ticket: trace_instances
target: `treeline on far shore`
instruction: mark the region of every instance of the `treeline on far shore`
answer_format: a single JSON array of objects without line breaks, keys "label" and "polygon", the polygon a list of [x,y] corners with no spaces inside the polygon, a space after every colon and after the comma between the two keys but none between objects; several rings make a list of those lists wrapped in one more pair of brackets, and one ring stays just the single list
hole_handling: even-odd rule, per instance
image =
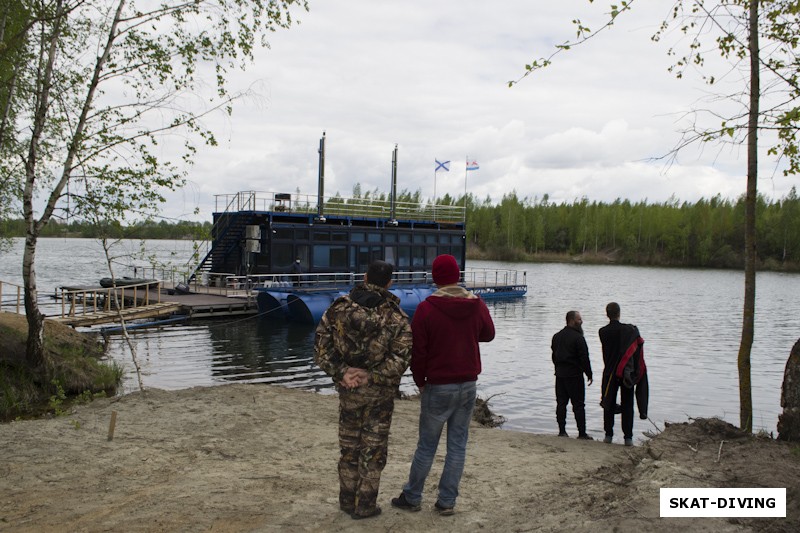
[{"label": "treeline on far shore", "polygon": [[[733,201],[717,196],[692,203],[672,199],[662,203],[632,202],[619,199],[611,203],[591,202],[585,198],[571,203],[551,203],[547,195],[535,200],[521,199],[513,192],[504,196],[500,203],[467,201],[467,235],[469,257],[508,261],[562,261],[596,263],[610,262],[635,265],[700,267],[741,269],[744,265],[744,228],[745,206],[743,197]],[[758,269],[800,271],[800,203],[794,186],[784,198],[771,200],[759,195],[756,210],[756,237]]]},{"label": "treeline on far shore", "polygon": [[[68,223],[63,223],[52,219],[43,229],[41,233],[42,237],[98,238],[105,237],[113,239],[156,239],[179,240],[205,240],[210,238],[212,226],[211,222],[181,221],[169,222],[164,220],[158,221],[147,221],[125,227],[114,221],[101,225],[82,221],[72,221]],[[22,219],[0,221],[0,237],[25,237],[25,225]]]},{"label": "treeline on far shore", "polygon": [[[469,258],[502,261],[612,263],[635,265],[742,269],[744,264],[744,197],[732,200],[716,196],[691,203],[671,199],[661,203],[633,202],[618,199],[611,203],[591,201],[585,198],[568,203],[553,203],[546,194],[541,198],[521,198],[511,191],[497,203],[487,197],[483,202],[471,194],[459,197],[446,196],[436,199],[439,205],[466,206],[467,230],[467,253]],[[759,194],[756,210],[758,268],[762,270],[800,271],[800,200],[794,186],[785,197],[773,201]],[[114,221],[102,226],[75,220],[67,224],[52,219],[41,234],[47,237],[60,237],[207,240],[211,234],[211,222],[173,221],[149,221],[125,227]],[[0,237],[21,237],[26,234],[23,220],[0,221]],[[371,202],[389,202],[385,195],[377,193],[369,198]],[[424,206],[418,193],[412,200]]]}]

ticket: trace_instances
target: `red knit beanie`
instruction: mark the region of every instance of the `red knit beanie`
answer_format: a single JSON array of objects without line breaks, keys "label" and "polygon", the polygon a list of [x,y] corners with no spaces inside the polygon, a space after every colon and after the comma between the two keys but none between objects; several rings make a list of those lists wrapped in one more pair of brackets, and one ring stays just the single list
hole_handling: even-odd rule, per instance
[{"label": "red knit beanie", "polygon": [[458,283],[460,276],[460,270],[455,257],[451,255],[443,254],[435,258],[432,267],[432,272],[434,283],[439,286],[450,285]]}]

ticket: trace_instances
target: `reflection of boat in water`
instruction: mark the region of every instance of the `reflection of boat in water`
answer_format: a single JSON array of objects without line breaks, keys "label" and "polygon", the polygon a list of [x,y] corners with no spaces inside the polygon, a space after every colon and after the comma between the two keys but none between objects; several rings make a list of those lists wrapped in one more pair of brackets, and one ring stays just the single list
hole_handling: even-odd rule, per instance
[{"label": "reflection of boat in water", "polygon": [[399,297],[404,310],[411,316],[418,304],[435,290],[430,273],[433,261],[440,254],[453,254],[462,271],[462,284],[485,298],[523,297],[527,290],[525,272],[465,270],[466,238],[465,207],[396,201],[396,147],[393,160],[391,193],[389,197],[345,198],[324,196],[324,166],[325,136],[320,141],[320,156],[318,193],[315,197],[300,194],[255,192],[251,191],[228,195],[218,195],[211,241],[189,281],[256,292],[259,312],[268,316],[286,317],[304,322],[316,322],[333,301],[363,279],[363,274],[372,261],[380,259],[395,265],[393,293]]},{"label": "reflection of boat in water", "polygon": [[158,285],[159,281],[155,279],[132,278],[133,277],[126,277],[115,278],[107,277],[99,279],[100,286],[104,288],[119,287],[124,287],[136,285],[141,285],[143,289],[151,285],[154,286]]}]

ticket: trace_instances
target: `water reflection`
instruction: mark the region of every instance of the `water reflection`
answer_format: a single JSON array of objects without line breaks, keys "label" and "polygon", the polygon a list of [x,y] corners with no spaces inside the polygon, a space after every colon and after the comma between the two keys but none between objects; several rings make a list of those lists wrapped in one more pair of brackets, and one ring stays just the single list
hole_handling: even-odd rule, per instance
[{"label": "water reflection", "polygon": [[225,324],[212,323],[207,326],[210,332],[216,358],[225,363],[212,367],[213,376],[218,379],[231,380],[245,380],[254,382],[291,383],[302,386],[315,384],[324,374],[313,363],[313,345],[314,325],[293,323],[260,318]]}]

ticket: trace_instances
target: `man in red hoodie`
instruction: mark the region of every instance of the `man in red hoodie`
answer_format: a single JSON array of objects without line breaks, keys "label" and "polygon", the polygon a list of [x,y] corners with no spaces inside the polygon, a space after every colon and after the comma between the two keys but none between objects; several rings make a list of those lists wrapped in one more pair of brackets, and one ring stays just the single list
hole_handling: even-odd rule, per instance
[{"label": "man in red hoodie", "polygon": [[438,487],[438,498],[434,506],[439,515],[452,516],[464,467],[469,426],[476,399],[476,381],[481,369],[479,342],[490,342],[495,336],[494,324],[483,300],[458,285],[461,274],[455,258],[450,255],[440,255],[433,262],[432,275],[438,290],[418,305],[412,320],[413,345],[411,363],[413,378],[421,393],[421,403],[418,444],[411,467],[408,481],[399,497],[392,499],[392,506],[405,510],[420,511],[424,484],[433,462],[443,428],[447,423],[447,454]]}]

